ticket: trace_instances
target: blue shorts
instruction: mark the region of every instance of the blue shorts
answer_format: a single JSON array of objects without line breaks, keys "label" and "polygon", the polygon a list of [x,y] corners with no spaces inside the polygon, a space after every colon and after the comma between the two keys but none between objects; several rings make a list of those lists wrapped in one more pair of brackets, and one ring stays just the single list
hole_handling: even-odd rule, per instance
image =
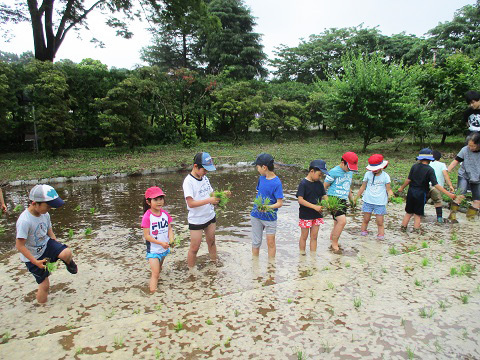
[{"label": "blue shorts", "polygon": [[387,213],[386,209],[386,205],[377,205],[364,202],[363,203],[362,208],[362,212],[370,213],[374,213],[376,215],[386,215]]},{"label": "blue shorts", "polygon": [[[46,246],[44,253],[37,259],[40,260],[48,258],[50,262],[55,262],[58,260],[58,256],[63,250],[67,248],[67,246],[53,239],[49,239]],[[25,262],[26,267],[32,274],[35,278],[37,283],[40,284],[50,275],[49,271],[45,268],[41,269],[35,265],[30,262]]]},{"label": "blue shorts", "polygon": [[167,249],[165,252],[161,253],[148,253],[147,251],[146,258],[147,260],[153,258],[158,258],[160,262],[161,261],[171,252],[170,249]]}]

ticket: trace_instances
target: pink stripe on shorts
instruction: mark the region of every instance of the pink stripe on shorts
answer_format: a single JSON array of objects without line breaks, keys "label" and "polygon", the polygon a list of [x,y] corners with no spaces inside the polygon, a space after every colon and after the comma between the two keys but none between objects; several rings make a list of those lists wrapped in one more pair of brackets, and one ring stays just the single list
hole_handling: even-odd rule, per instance
[{"label": "pink stripe on shorts", "polygon": [[313,226],[317,226],[325,224],[323,218],[318,218],[316,219],[310,220],[306,220],[300,219],[299,222],[299,226],[302,228],[310,228]]}]

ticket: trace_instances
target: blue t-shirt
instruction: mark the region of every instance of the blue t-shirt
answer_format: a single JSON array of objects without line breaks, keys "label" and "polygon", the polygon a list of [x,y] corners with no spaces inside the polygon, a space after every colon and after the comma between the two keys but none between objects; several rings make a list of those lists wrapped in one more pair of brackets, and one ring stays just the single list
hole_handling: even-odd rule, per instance
[{"label": "blue t-shirt", "polygon": [[353,176],[353,172],[349,171],[347,172],[343,170],[340,166],[337,166],[330,170],[329,171],[329,175],[327,175],[324,182],[330,184],[327,193],[328,196],[334,196],[343,199],[347,200],[352,182]]},{"label": "blue t-shirt", "polygon": [[363,195],[363,201],[369,204],[376,205],[387,205],[388,201],[388,195],[386,189],[386,184],[389,184],[391,181],[390,176],[384,171],[376,177],[371,171],[367,171],[364,176],[363,181],[367,183],[365,191]]},{"label": "blue t-shirt", "polygon": [[[260,176],[256,188],[257,192],[256,199],[261,195],[262,199],[269,198],[270,200],[270,206],[276,203],[278,199],[283,199],[283,191],[282,184],[278,176],[276,176],[272,179],[268,180],[265,176]],[[250,215],[261,220],[273,221],[277,220],[277,213],[278,209],[274,209],[274,213],[264,212],[259,212],[255,203]]]}]

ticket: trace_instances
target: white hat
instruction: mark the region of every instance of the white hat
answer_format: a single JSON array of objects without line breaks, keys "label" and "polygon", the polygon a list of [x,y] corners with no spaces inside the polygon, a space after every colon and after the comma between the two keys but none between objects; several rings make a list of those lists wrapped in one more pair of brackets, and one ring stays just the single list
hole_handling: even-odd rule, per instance
[{"label": "white hat", "polygon": [[53,208],[57,208],[63,206],[64,202],[59,196],[54,188],[48,185],[40,184],[33,187],[30,192],[29,197],[30,201],[41,202],[45,202]]}]

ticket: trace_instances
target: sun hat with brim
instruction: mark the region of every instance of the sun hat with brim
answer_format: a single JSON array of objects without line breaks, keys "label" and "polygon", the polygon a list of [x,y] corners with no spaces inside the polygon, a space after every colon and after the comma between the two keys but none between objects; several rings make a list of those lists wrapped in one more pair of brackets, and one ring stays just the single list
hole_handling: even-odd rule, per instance
[{"label": "sun hat with brim", "polygon": [[196,164],[204,168],[208,171],[214,171],[217,169],[216,168],[213,163],[213,160],[209,153],[205,152],[200,152],[195,155],[194,160],[194,164]]},{"label": "sun hat with brim", "polygon": [[44,202],[53,208],[58,208],[64,205],[64,202],[59,196],[54,188],[48,185],[42,184],[38,184],[31,189],[29,196],[29,200],[36,202]]},{"label": "sun hat with brim", "polygon": [[154,199],[160,196],[165,196],[165,195],[162,189],[158,187],[151,187],[147,189],[145,193],[145,198],[148,199]]},{"label": "sun hat with brim", "polygon": [[428,148],[425,148],[421,150],[419,154],[416,158],[418,160],[427,160],[434,161],[433,152],[432,150]]},{"label": "sun hat with brim", "polygon": [[353,152],[347,152],[343,154],[342,159],[346,161],[349,169],[351,171],[358,171],[358,155]]},{"label": "sun hat with brim", "polygon": [[371,156],[370,156],[368,160],[369,165],[365,168],[370,171],[375,171],[386,168],[388,165],[388,161],[384,160],[383,155],[379,154],[375,154]]}]

